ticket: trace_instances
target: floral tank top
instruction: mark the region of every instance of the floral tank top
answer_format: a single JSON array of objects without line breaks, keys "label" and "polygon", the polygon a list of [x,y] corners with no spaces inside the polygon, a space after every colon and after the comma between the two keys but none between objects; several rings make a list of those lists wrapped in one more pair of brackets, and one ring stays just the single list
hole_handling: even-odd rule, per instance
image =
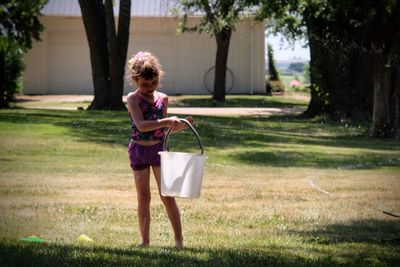
[{"label": "floral tank top", "polygon": [[[153,103],[147,102],[144,98],[137,94],[139,102],[139,106],[142,112],[144,120],[155,120],[162,119],[164,116],[163,112],[165,108],[164,100],[163,100],[156,91],[157,98]],[[145,132],[140,132],[136,125],[135,125],[133,120],[130,115],[131,125],[132,125],[131,130],[131,137],[132,141],[150,140],[159,141],[163,142],[165,135],[165,128],[162,128],[151,131]]]}]

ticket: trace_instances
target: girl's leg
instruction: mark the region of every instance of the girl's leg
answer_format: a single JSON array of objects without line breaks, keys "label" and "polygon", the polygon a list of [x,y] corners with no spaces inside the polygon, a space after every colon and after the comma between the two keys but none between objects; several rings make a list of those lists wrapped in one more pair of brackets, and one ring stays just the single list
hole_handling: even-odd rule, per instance
[{"label": "girl's leg", "polygon": [[150,242],[149,232],[150,230],[150,203],[151,199],[150,186],[150,167],[139,171],[133,171],[134,175],[135,183],[137,193],[138,207],[138,212],[137,210],[140,232],[142,240],[141,246],[148,246]]},{"label": "girl's leg", "polygon": [[179,209],[176,203],[175,198],[171,197],[167,197],[161,196],[160,177],[161,177],[160,172],[160,167],[158,166],[152,166],[153,170],[156,180],[160,196],[162,201],[166,208],[167,213],[173,229],[175,237],[175,244],[176,248],[183,248],[183,242],[182,229]]}]

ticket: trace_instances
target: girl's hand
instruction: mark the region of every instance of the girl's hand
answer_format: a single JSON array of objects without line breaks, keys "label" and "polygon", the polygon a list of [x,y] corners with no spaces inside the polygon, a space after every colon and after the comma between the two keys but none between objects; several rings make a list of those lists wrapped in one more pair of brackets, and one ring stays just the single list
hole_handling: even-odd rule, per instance
[{"label": "girl's hand", "polygon": [[166,118],[167,122],[169,127],[173,129],[178,128],[181,123],[178,117],[174,116],[172,117]]},{"label": "girl's hand", "polygon": [[[173,129],[174,132],[180,131],[185,129],[189,127],[188,126],[186,123],[182,122],[180,122],[178,126],[174,128]],[[194,121],[193,117],[189,116],[185,118],[189,123],[193,125]]]},{"label": "girl's hand", "polygon": [[194,120],[192,116],[189,116],[185,118],[186,120],[190,122],[190,124],[194,125],[192,124],[194,124]]}]

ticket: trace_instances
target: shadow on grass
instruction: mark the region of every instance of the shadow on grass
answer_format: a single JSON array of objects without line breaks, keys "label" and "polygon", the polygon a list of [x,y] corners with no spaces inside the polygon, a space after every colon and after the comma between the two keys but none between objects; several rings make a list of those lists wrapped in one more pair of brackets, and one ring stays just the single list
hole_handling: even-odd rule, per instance
[{"label": "shadow on grass", "polygon": [[76,111],[54,110],[26,109],[12,109],[5,111],[7,113],[0,113],[0,121],[19,124],[45,124],[63,127],[69,130],[67,134],[80,140],[86,142],[92,142],[104,144],[113,144],[126,146],[129,142],[130,137],[129,118],[127,112],[101,111]]},{"label": "shadow on grass", "polygon": [[[227,158],[237,162],[253,165],[287,167],[302,167],[307,166],[319,168],[370,169],[383,166],[400,166],[400,158],[398,154],[386,152],[400,150],[400,144],[394,140],[387,140],[373,139],[365,136],[365,126],[359,125],[344,125],[339,123],[316,120],[306,120],[291,116],[257,117],[229,117],[207,116],[195,116],[198,131],[201,137],[206,153],[208,149],[221,150],[228,148],[238,148],[237,152],[229,154]],[[45,124],[63,127],[68,130],[66,134],[75,138],[80,141],[126,146],[129,142],[130,136],[130,124],[128,114],[124,112],[98,111],[66,111],[56,110],[14,109],[3,111],[0,115],[0,121],[18,124]],[[171,135],[172,150],[183,151],[189,147],[196,149],[196,142],[190,131],[185,131]],[[332,147],[368,150],[358,152],[329,154],[324,147]]]},{"label": "shadow on grass", "polygon": [[[383,265],[390,265],[398,262],[399,258],[394,246],[390,244],[381,244],[380,249],[387,251],[384,255],[380,255],[378,251],[371,251],[365,250],[361,252],[356,248],[352,247],[332,253],[328,252],[320,242],[315,246],[304,248],[300,247],[296,249],[303,251],[302,256],[292,251],[293,247],[278,245],[261,248],[222,249],[202,248],[188,248],[179,251],[173,248],[153,247],[144,249],[136,248],[120,248],[75,246],[51,244],[47,245],[3,242],[0,245],[0,265],[5,266],[128,266],[335,266],[344,264],[348,266],[368,266],[368,257],[377,257]],[[307,242],[315,244],[317,238],[309,238]],[[304,257],[304,253],[309,254],[311,257]],[[339,254],[340,257],[335,257],[331,254]]]},{"label": "shadow on grass", "polygon": [[[339,123],[307,120],[292,116],[252,117],[234,117],[202,116],[196,116],[196,121],[199,123],[198,130],[205,140],[209,140],[209,145],[224,146],[231,147],[236,145],[253,147],[256,142],[266,145],[277,143],[329,146],[334,147],[363,148],[381,150],[396,150],[400,148],[400,143],[391,140],[377,139],[370,138],[365,135],[366,127],[359,125],[350,125],[346,126]],[[212,142],[218,138],[219,142]]]},{"label": "shadow on grass", "polygon": [[[374,219],[350,221],[345,223],[327,225],[324,228],[311,231],[290,231],[290,234],[296,234],[304,237],[307,243],[327,245],[343,243],[361,243],[394,248],[400,248],[400,220],[394,218],[393,220],[380,220]],[[398,258],[400,259],[400,254],[397,254]]]},{"label": "shadow on grass", "polygon": [[354,154],[347,155],[341,154],[334,154],[330,155],[325,152],[321,152],[319,153],[314,151],[306,152],[296,152],[292,151],[288,152],[255,152],[249,151],[229,155],[228,157],[234,160],[251,165],[258,165],[280,167],[302,167],[323,168],[346,169],[373,169],[379,167],[389,167],[400,166],[400,160],[397,155],[390,156],[385,153],[363,154],[358,155]]},{"label": "shadow on grass", "polygon": [[[400,166],[400,153],[386,153],[390,151],[396,152],[400,150],[400,144],[395,140],[375,139],[365,136],[365,127],[358,125],[344,125],[335,122],[315,121],[308,121],[292,116],[277,116],[269,118],[261,117],[234,117],[230,118],[216,117],[200,117],[198,129],[206,148],[222,149],[241,147],[234,152],[225,156],[235,161],[252,165],[287,167],[339,168],[348,169],[371,169],[386,166]],[[340,152],[330,153],[325,149],[328,147],[345,149]],[[187,145],[185,138],[181,138],[182,142],[176,144],[182,148]],[[360,151],[353,150],[358,148]]]}]

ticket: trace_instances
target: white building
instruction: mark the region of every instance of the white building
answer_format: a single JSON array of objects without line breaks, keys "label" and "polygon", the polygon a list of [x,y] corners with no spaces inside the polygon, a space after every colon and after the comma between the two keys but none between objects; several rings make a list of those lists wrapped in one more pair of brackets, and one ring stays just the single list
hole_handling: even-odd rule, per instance
[{"label": "white building", "polygon": [[[178,19],[171,13],[171,7],[177,2],[170,0],[133,0],[131,10],[130,36],[128,52],[128,57],[139,51],[150,51],[158,57],[166,74],[162,82],[163,86],[162,90],[169,94],[209,94],[205,84],[212,89],[214,72],[212,71],[205,77],[206,72],[214,65],[216,52],[216,41],[206,33],[189,33],[177,34]],[[33,47],[25,56],[26,68],[24,79],[24,94],[93,94],[93,89],[89,49],[78,0],[50,0],[43,10],[41,20],[45,27],[41,42],[34,43]],[[227,87],[232,87],[231,93],[240,94],[264,93],[265,84],[264,25],[249,18],[237,23],[236,30],[232,36],[228,62],[228,67],[233,75],[233,82],[229,72],[227,76]],[[128,93],[132,88],[127,80],[124,87],[124,94]],[[113,13],[118,14],[118,0]]]}]

